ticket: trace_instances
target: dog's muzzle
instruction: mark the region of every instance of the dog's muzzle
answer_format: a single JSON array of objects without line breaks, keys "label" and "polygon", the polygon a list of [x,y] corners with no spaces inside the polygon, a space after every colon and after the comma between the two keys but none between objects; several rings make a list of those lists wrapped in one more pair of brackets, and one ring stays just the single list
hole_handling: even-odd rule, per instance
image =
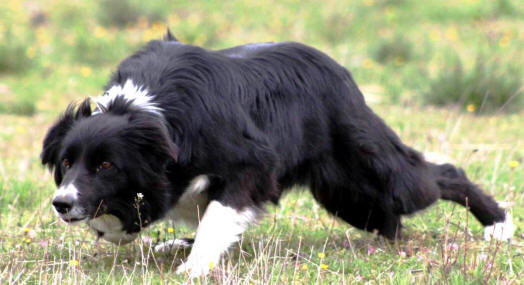
[{"label": "dog's muzzle", "polygon": [[78,205],[78,192],[76,187],[72,184],[68,184],[60,187],[56,192],[54,197],[52,203],[57,214],[61,219],[68,223],[72,223],[79,222],[86,219],[85,210]]}]

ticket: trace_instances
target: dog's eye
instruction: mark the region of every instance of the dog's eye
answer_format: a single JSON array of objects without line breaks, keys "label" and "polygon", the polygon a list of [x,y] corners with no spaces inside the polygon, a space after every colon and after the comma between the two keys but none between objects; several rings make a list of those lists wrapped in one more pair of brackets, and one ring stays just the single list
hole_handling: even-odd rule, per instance
[{"label": "dog's eye", "polygon": [[64,167],[65,168],[67,169],[70,168],[70,161],[66,158],[67,159],[63,159],[62,164]]},{"label": "dog's eye", "polygon": [[103,162],[99,165],[98,170],[103,170],[104,168],[104,170],[108,169],[112,167],[112,163],[110,162],[105,161]]}]

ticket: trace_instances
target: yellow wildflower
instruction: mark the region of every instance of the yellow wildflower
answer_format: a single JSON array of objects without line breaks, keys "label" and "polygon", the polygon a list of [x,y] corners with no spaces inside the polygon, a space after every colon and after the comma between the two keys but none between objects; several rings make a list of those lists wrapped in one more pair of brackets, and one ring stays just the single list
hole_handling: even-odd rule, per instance
[{"label": "yellow wildflower", "polygon": [[214,264],[213,262],[209,262],[209,268],[212,269],[213,269],[215,265]]},{"label": "yellow wildflower", "polygon": [[24,227],[24,232],[27,233],[30,231],[30,228],[26,227],[25,229]]},{"label": "yellow wildflower", "polygon": [[504,36],[500,39],[499,44],[501,47],[505,47],[509,46],[509,45],[511,42],[511,38],[512,37],[504,35],[506,36]]},{"label": "yellow wildflower", "polygon": [[476,110],[476,106],[473,104],[469,104],[467,107],[467,111],[470,112],[474,112]]},{"label": "yellow wildflower", "polygon": [[105,28],[97,25],[94,29],[94,31],[93,33],[95,37],[100,38],[104,38],[107,34],[107,32]]},{"label": "yellow wildflower", "polygon": [[153,24],[151,28],[155,33],[161,33],[165,32],[166,28],[162,22],[157,22],[153,23]]},{"label": "yellow wildflower", "polygon": [[36,29],[36,40],[39,45],[41,45],[48,44],[51,40],[50,36],[46,29],[41,27],[40,27]]},{"label": "yellow wildflower", "polygon": [[83,77],[87,77],[91,75],[92,71],[90,67],[84,66],[82,66],[80,70],[80,72]]},{"label": "yellow wildflower", "polygon": [[326,264],[321,263],[320,266],[320,268],[324,270],[328,269],[328,265]]},{"label": "yellow wildflower", "polygon": [[509,162],[509,165],[510,169],[514,169],[518,167],[520,165],[519,161],[513,160]]},{"label": "yellow wildflower", "polygon": [[35,57],[36,55],[36,49],[33,47],[29,47],[26,51],[26,56],[31,59]]},{"label": "yellow wildflower", "polygon": [[301,268],[303,270],[307,270],[308,269],[308,265],[307,264],[303,264]]},{"label": "yellow wildflower", "polygon": [[79,261],[75,259],[71,259],[69,263],[71,267],[72,266],[75,267],[79,265]]},{"label": "yellow wildflower", "polygon": [[457,41],[458,39],[458,33],[456,28],[454,27],[449,27],[446,31],[446,35],[449,40],[452,41]]},{"label": "yellow wildflower", "polygon": [[325,253],[321,252],[322,253],[318,253],[318,257],[321,259],[325,258]]},{"label": "yellow wildflower", "polygon": [[436,41],[440,40],[440,38],[439,31],[434,29],[432,31],[431,29],[430,36],[430,40],[432,41]]},{"label": "yellow wildflower", "polygon": [[167,229],[168,233],[174,233],[174,228],[170,227]]},{"label": "yellow wildflower", "polygon": [[363,67],[367,69],[369,69],[373,67],[373,61],[370,59],[364,59],[363,62]]}]

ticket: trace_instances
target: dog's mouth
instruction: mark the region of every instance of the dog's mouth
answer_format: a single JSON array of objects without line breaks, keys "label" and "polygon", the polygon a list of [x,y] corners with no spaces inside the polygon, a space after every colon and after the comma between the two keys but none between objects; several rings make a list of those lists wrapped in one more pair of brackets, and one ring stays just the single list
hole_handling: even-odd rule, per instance
[{"label": "dog's mouth", "polygon": [[66,223],[70,225],[77,224],[81,222],[88,220],[88,216],[86,215],[84,210],[79,208],[74,207],[74,208],[69,211],[67,211],[64,213],[60,213],[55,210],[55,212],[60,219]]},{"label": "dog's mouth", "polygon": [[62,220],[68,224],[77,224],[79,223],[87,220],[87,217],[60,217]]},{"label": "dog's mouth", "polygon": [[86,219],[84,218],[72,218],[66,221],[72,223],[80,221]]}]

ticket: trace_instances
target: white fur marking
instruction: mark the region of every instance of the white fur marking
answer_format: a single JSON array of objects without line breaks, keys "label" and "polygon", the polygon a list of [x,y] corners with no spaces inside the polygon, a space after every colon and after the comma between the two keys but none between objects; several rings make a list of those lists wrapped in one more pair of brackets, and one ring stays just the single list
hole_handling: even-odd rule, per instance
[{"label": "white fur marking", "polygon": [[203,215],[208,202],[208,197],[205,191],[209,184],[209,178],[205,175],[200,175],[193,179],[174,207],[170,211],[168,215],[176,224],[181,223],[192,227],[196,227]]},{"label": "white fur marking", "polygon": [[[65,213],[60,213],[53,207],[54,210],[57,216],[61,218],[62,220],[66,221],[68,225],[76,224],[84,220],[84,209],[78,206],[76,202],[78,198],[78,190],[74,184],[70,182],[70,184],[59,187],[55,193],[53,200],[57,198],[63,198],[70,197],[72,204],[71,210]],[[79,220],[75,221],[71,222],[71,220]]]},{"label": "white fur marking", "polygon": [[97,231],[104,234],[101,237],[101,238],[116,244],[125,244],[130,242],[134,240],[138,235],[137,233],[130,234],[123,230],[123,226],[119,218],[113,215],[105,214],[93,219],[87,221],[88,226]]},{"label": "white fur marking", "polygon": [[490,226],[485,227],[484,232],[484,239],[489,240],[494,239],[503,241],[508,240],[512,238],[515,230],[515,226],[512,221],[512,217],[510,213],[506,213],[505,221],[497,223]]},{"label": "white fur marking", "polygon": [[195,241],[191,252],[186,262],[177,268],[177,274],[188,273],[192,277],[196,277],[205,275],[209,272],[211,265],[216,265],[222,255],[231,245],[239,240],[239,236],[245,231],[249,224],[256,220],[257,214],[256,209],[250,208],[240,211],[224,205],[217,201],[212,201],[207,208],[197,230]]},{"label": "white fur marking", "polygon": [[65,197],[70,195],[75,202],[78,198],[78,190],[74,184],[72,183],[69,184],[64,186],[60,186],[55,193],[54,198],[54,199],[61,196]]},{"label": "white fur marking", "polygon": [[[162,108],[158,107],[154,101],[153,103],[154,96],[149,94],[147,89],[142,86],[135,85],[131,79],[128,79],[123,86],[119,85],[115,85],[106,91],[103,95],[93,99],[97,105],[97,106],[102,106],[104,108],[108,108],[109,106],[117,97],[122,96],[126,100],[132,102],[132,105],[134,105],[141,109],[158,115],[162,115]],[[93,115],[99,114],[104,111],[99,107],[93,112]]]},{"label": "white fur marking", "polygon": [[209,177],[205,175],[200,175],[198,176],[192,180],[187,190],[187,192],[195,193],[199,193],[204,191],[209,186],[210,180],[209,182]]},{"label": "white fur marking", "polygon": [[188,248],[192,246],[193,245],[186,240],[182,239],[174,239],[172,240],[168,240],[155,246],[154,248],[155,252],[159,252],[164,253],[177,250],[179,249],[183,249]]}]

